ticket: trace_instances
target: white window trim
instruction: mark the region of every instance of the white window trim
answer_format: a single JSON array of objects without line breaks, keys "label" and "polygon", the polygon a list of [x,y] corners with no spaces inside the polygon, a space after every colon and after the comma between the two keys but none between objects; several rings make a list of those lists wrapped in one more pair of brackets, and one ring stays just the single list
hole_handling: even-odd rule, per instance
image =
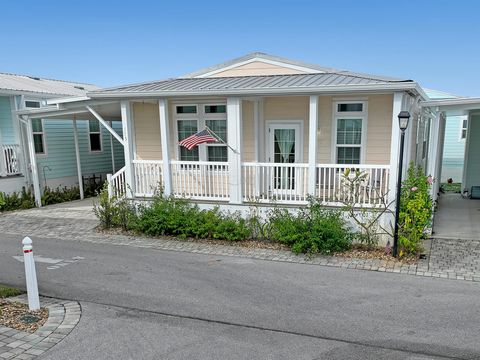
[{"label": "white window trim", "polygon": [[[332,126],[331,149],[331,160],[333,164],[337,164],[338,161],[337,156],[338,151],[337,150],[338,147],[360,147],[360,164],[365,164],[367,146],[368,112],[368,102],[365,98],[357,99],[352,99],[346,100],[334,100],[332,104]],[[362,123],[361,144],[359,145],[350,144],[340,145],[337,144],[337,131],[338,119],[358,119],[362,119]],[[361,112],[338,112],[338,104],[344,104],[346,103],[362,103],[363,107]]]},{"label": "white window trim", "polygon": [[[24,108],[29,109],[37,109],[42,107],[43,105],[41,100],[37,99],[29,98],[25,98],[23,102],[23,104]],[[39,104],[39,107],[27,107],[26,104],[28,102],[35,102]]]},{"label": "white window trim", "polygon": [[[463,118],[463,116],[460,120],[460,125],[459,138],[459,142],[465,142],[468,132],[468,118]],[[463,130],[466,130],[466,134],[464,139],[462,136],[462,134]],[[464,121],[467,121],[467,127],[464,128],[463,125]]]},{"label": "white window trim", "polygon": [[[36,157],[42,158],[46,158],[48,155],[47,151],[46,134],[45,130],[44,119],[39,119],[41,123],[42,131],[40,132],[33,131],[33,122],[32,125],[32,137],[36,134],[41,134],[42,136],[42,140],[44,152],[42,153],[37,153],[35,152]],[[31,120],[32,122],[34,121],[32,120]]]},{"label": "white window trim", "polygon": [[[178,131],[178,120],[193,120],[197,121],[197,132],[204,128],[205,128],[206,120],[223,120],[227,121],[227,113],[205,113],[205,106],[224,105],[226,108],[226,102],[222,102],[214,101],[210,102],[206,101],[206,102],[191,103],[179,102],[172,103],[172,108],[174,123],[174,127],[176,143],[176,159],[180,162],[180,151]],[[199,161],[208,161],[208,155],[207,146],[228,146],[220,143],[213,143],[209,144],[201,144],[198,146],[199,152]],[[176,114],[176,106],[197,106],[197,113],[181,114]],[[189,161],[193,163],[197,161]],[[213,160],[212,163],[216,163]]]},{"label": "white window trim", "polygon": [[[89,123],[90,125],[90,120],[87,120],[87,127],[88,141],[88,145],[89,153],[92,154],[99,154],[103,153],[104,149],[103,141],[102,126],[100,122],[98,122],[99,124],[99,132],[91,132],[90,130]],[[91,145],[90,134],[96,134],[98,133],[100,137],[100,144],[101,150],[91,150]]]}]

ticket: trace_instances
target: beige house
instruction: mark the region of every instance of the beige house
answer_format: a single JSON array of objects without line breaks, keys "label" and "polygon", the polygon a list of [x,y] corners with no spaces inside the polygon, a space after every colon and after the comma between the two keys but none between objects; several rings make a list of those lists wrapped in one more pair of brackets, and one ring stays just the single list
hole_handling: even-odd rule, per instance
[{"label": "beige house", "polygon": [[[219,204],[235,208],[248,207],[251,203],[297,205],[306,203],[308,195],[317,196],[325,205],[337,206],[348,195],[343,174],[346,169],[355,169],[366,173],[361,185],[361,195],[358,206],[381,207],[381,197],[385,195],[391,203],[395,198],[400,133],[397,115],[404,109],[413,114],[406,134],[405,163],[416,158],[428,169],[426,148],[430,148],[430,115],[420,109],[419,102],[428,99],[420,86],[414,81],[351,72],[302,63],[260,53],[249,55],[174,79],[123,86],[90,92],[84,97],[49,101],[51,106],[18,114],[25,120],[43,117],[54,118],[69,115],[96,119],[124,145],[126,166],[110,177],[111,192],[125,191],[129,197],[140,199],[151,197],[160,185],[167,194],[186,197],[205,205]],[[203,144],[189,151],[177,144],[183,139],[207,127],[226,142]],[[123,124],[123,137],[109,127],[109,120],[120,118]]]}]

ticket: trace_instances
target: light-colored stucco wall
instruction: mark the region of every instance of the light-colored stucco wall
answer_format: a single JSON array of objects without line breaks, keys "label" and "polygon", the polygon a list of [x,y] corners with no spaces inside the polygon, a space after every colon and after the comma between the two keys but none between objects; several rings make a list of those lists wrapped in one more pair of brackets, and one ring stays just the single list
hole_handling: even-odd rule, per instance
[{"label": "light-colored stucco wall", "polygon": [[[393,95],[371,95],[360,97],[368,102],[368,114],[365,153],[365,164],[388,164],[390,160],[390,143],[391,135],[393,99]],[[284,122],[291,120],[301,121],[303,128],[302,140],[303,146],[302,157],[299,161],[308,162],[309,130],[309,96],[279,96],[277,97],[265,97],[263,101],[263,115],[265,130],[265,137],[268,136],[268,124],[273,121]],[[161,148],[158,105],[150,103],[134,103],[133,108],[137,159],[156,160],[161,159]],[[332,148],[333,102],[339,99],[329,96],[319,96],[319,123],[317,131],[317,158],[319,163],[332,163]],[[243,142],[242,152],[243,162],[255,161],[255,141],[258,130],[254,128],[253,102],[245,99],[242,106],[242,120]],[[177,140],[175,119],[173,115],[173,109],[175,101],[170,101],[169,111],[170,127],[170,152],[172,160],[177,158]],[[265,144],[264,154],[267,158],[270,149],[266,148],[269,141],[263,140]],[[219,99],[215,99],[214,103],[218,103]]]},{"label": "light-colored stucco wall", "polygon": [[213,74],[212,77],[228,77],[239,76],[272,75],[300,74],[305,72],[299,70],[281,66],[267,63],[259,61],[255,61],[249,63],[232,68],[218,73]]},{"label": "light-colored stucco wall", "polygon": [[159,111],[158,104],[152,103],[140,103],[136,102],[132,104],[132,113],[134,121],[134,128],[136,148],[136,157],[140,160],[161,160],[162,156],[160,136],[160,132]]}]

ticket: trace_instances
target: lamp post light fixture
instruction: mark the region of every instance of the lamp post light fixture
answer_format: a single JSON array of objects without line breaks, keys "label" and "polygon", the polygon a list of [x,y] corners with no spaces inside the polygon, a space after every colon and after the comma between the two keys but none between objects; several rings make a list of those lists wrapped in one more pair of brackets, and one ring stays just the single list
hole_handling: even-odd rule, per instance
[{"label": "lamp post light fixture", "polygon": [[405,131],[408,126],[410,117],[410,113],[407,111],[402,111],[398,114],[399,126],[400,130],[401,130],[400,149],[397,180],[396,194],[395,213],[394,239],[392,252],[394,257],[397,257],[398,253],[398,241],[399,221],[399,217],[401,197],[402,174],[403,170],[403,157],[404,149]]}]

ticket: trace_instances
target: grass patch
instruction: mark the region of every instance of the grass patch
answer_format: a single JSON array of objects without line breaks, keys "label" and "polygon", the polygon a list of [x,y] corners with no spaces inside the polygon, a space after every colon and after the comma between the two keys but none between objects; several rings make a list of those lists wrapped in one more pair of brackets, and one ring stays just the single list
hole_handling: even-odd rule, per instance
[{"label": "grass patch", "polygon": [[23,293],[22,291],[17,289],[5,286],[0,284],[0,298],[5,298],[19,295]]},{"label": "grass patch", "polygon": [[461,183],[443,183],[442,182],[441,187],[444,190],[442,191],[448,192],[461,193]]}]

